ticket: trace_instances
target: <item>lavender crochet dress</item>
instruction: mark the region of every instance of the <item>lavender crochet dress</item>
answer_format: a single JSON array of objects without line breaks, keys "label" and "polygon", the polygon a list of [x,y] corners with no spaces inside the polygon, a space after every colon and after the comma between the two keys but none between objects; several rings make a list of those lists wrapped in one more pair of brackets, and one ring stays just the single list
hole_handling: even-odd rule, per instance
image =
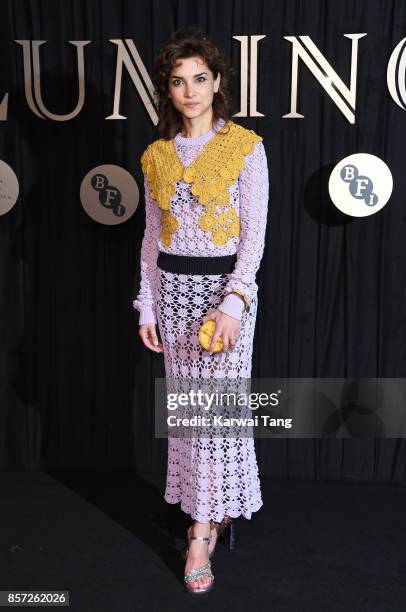
[{"label": "lavender crochet dress", "polygon": [[[203,210],[198,198],[191,193],[189,184],[180,179],[177,184],[176,194],[171,198],[171,209],[180,225],[173,235],[171,245],[165,248],[159,239],[161,211],[151,195],[148,180],[144,175],[146,227],[141,250],[141,286],[133,305],[140,313],[139,324],[157,322],[163,346],[166,377],[176,378],[250,378],[252,350],[257,307],[257,285],[254,279],[263,254],[267,216],[269,188],[267,160],[263,143],[259,141],[245,158],[244,168],[230,189],[230,203],[236,210],[240,220],[241,232],[239,236],[230,238],[224,247],[217,246],[211,241],[210,233],[198,228],[198,220]],[[224,516],[251,518],[251,514],[263,505],[253,437],[169,437],[166,485],[164,499],[170,503],[180,502],[182,510],[199,522],[221,521]],[[237,253],[237,262],[232,273],[220,275],[190,275],[170,273],[157,268],[156,263],[159,251],[190,256],[213,256]],[[198,340],[198,331],[205,313],[215,307],[240,320],[240,334],[234,349],[230,351],[210,354],[202,348]],[[224,122],[221,118],[212,130],[199,137],[187,138],[178,133],[174,138],[177,154],[184,167],[189,166]],[[243,312],[243,299],[236,294],[224,295],[233,289],[240,289],[250,300],[250,312]]]}]

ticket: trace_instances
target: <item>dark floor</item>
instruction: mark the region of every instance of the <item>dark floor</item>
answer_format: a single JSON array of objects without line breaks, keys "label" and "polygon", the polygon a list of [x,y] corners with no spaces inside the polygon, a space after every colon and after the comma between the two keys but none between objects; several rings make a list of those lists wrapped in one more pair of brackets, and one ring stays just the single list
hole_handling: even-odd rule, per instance
[{"label": "dark floor", "polygon": [[85,473],[81,472],[15,473],[0,474],[2,492],[0,510],[1,525],[0,590],[57,589],[70,591],[70,609],[76,612],[99,612],[213,610],[237,612],[249,608],[263,611],[322,612],[338,611],[399,612],[406,610],[406,488],[397,486],[293,481],[262,480],[264,505],[250,520],[236,519],[237,549],[229,553],[219,542],[213,561],[215,589],[209,594],[194,596],[188,593],[182,584],[183,562],[177,550],[183,545],[183,534],[190,520],[179,509],[179,505],[167,505],[162,498],[162,479],[140,479],[130,473]]}]

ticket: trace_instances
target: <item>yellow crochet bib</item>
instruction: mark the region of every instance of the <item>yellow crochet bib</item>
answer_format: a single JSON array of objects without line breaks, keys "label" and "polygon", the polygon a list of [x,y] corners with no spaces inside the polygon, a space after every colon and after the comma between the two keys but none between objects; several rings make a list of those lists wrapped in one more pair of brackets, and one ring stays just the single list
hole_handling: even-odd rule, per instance
[{"label": "yellow crochet bib", "polygon": [[198,197],[200,202],[204,207],[204,211],[200,217],[198,224],[201,229],[210,232],[212,242],[218,246],[226,245],[229,237],[240,235],[240,222],[235,208],[230,206],[230,193],[227,189],[235,182],[244,166],[244,155],[250,154],[254,146],[263,139],[252,130],[249,130],[229,120],[204,146],[197,158],[186,169],[182,164],[176,152],[174,140],[159,139],[150,144],[141,156],[142,169],[149,182],[152,196],[162,211],[160,239],[163,245],[170,246],[173,233],[179,228],[179,222],[170,209],[170,199],[176,192],[176,182],[182,179],[186,182],[192,184],[191,192]]}]

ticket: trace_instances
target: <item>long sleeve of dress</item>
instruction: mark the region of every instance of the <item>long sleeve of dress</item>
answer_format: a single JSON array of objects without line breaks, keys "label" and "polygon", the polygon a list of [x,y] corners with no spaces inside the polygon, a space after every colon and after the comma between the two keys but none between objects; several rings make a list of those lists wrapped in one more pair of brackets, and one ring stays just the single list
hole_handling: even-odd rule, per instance
[{"label": "long sleeve of dress", "polygon": [[158,241],[161,228],[161,211],[152,198],[148,181],[144,174],[145,210],[145,229],[141,249],[141,276],[139,293],[133,303],[133,307],[140,312],[139,321],[139,325],[147,323],[157,323],[156,308],[156,297],[158,277],[157,259],[159,254]]},{"label": "long sleeve of dress", "polygon": [[262,141],[256,144],[252,152],[246,156],[244,167],[239,176],[240,204],[239,216],[240,220],[240,240],[237,246],[237,260],[233,271],[230,275],[225,291],[226,296],[218,308],[236,318],[241,319],[244,303],[249,304],[256,295],[258,288],[255,278],[263,255],[267,220],[269,192],[269,180],[267,159],[264,146]]}]

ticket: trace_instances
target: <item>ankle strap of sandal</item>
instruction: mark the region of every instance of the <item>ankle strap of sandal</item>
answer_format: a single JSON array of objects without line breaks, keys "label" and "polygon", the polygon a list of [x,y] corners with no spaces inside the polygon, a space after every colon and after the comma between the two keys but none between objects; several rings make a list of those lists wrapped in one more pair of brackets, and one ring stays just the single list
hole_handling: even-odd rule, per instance
[{"label": "ankle strap of sandal", "polygon": [[210,542],[211,538],[211,536],[203,537],[205,536],[189,536],[189,540],[201,540]]}]

